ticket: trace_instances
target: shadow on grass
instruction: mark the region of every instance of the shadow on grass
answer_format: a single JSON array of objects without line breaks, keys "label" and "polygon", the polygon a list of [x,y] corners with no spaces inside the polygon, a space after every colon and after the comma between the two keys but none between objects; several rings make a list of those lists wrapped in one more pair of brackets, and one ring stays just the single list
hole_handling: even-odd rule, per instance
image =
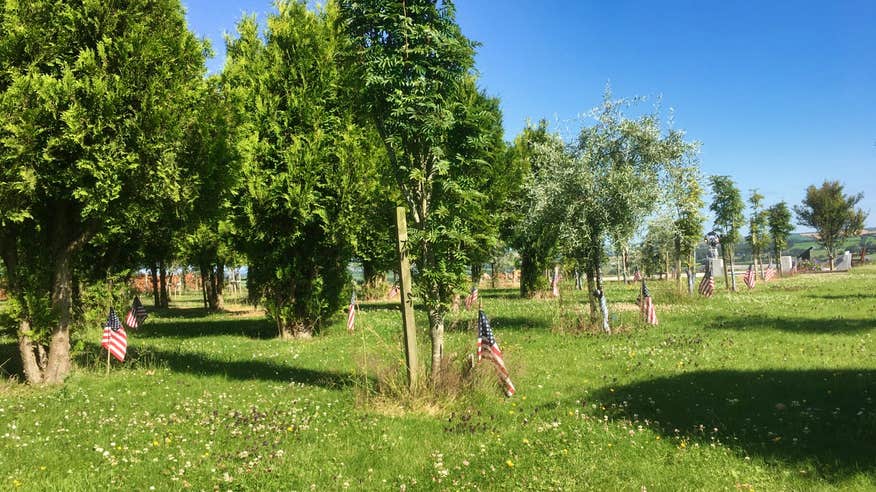
[{"label": "shadow on grass", "polygon": [[592,396],[604,403],[611,418],[643,422],[670,438],[684,439],[707,446],[717,441],[750,454],[762,455],[768,462],[791,462],[802,465],[810,462],[823,478],[838,479],[857,472],[873,472],[876,459],[876,370],[767,370],[762,371],[704,371],[651,380],[620,387],[602,389]]},{"label": "shadow on grass", "polygon": [[0,379],[5,379],[14,376],[21,376],[23,373],[18,345],[12,341],[7,343],[0,343]]},{"label": "shadow on grass", "polygon": [[277,328],[272,322],[262,317],[255,317],[251,318],[234,318],[230,319],[220,318],[206,319],[202,321],[169,322],[165,323],[147,323],[141,328],[133,332],[135,336],[161,337],[172,338],[192,338],[210,336],[233,335],[244,336],[255,339],[270,339],[277,336]]},{"label": "shadow on grass", "polygon": [[833,300],[857,300],[876,299],[876,293],[870,293],[854,292],[847,294],[808,294],[805,296],[814,299]]},{"label": "shadow on grass", "polygon": [[[248,381],[256,380],[295,383],[332,389],[337,389],[362,384],[362,376],[349,373],[296,367],[279,362],[250,359],[224,360],[210,357],[201,353],[159,350],[147,347],[130,347],[126,356],[125,366],[130,368],[151,367],[159,367],[168,369],[176,373],[185,373],[197,376],[221,376],[231,380]],[[88,343],[83,351],[76,354],[77,365],[87,367],[102,366],[106,356],[102,348],[97,344]],[[377,383],[369,381],[369,386]]]},{"label": "shadow on grass", "polygon": [[829,334],[854,334],[876,329],[876,319],[864,319],[848,318],[826,319],[798,318],[775,317],[760,315],[747,315],[731,318],[719,316],[706,321],[704,328],[740,330],[757,330],[772,329],[796,333]]}]

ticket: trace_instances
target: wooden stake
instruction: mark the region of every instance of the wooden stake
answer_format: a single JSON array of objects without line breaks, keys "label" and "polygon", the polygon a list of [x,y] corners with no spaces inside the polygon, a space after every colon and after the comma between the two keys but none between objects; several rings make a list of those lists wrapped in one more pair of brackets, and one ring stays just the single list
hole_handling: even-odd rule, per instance
[{"label": "wooden stake", "polygon": [[396,212],[398,235],[397,250],[399,255],[400,275],[401,279],[400,286],[400,299],[404,332],[404,340],[409,389],[413,389],[416,386],[418,375],[416,332],[412,295],[410,264],[408,256],[408,239],[406,223],[406,212],[404,207],[397,207]]}]

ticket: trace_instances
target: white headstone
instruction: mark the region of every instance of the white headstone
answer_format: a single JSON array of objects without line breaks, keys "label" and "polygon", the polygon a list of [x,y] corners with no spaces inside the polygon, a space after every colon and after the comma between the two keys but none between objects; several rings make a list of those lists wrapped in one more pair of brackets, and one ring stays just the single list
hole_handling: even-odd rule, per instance
[{"label": "white headstone", "polygon": [[844,254],[835,260],[834,271],[849,271],[851,268],[851,262],[852,256],[849,251],[845,251]]},{"label": "white headstone", "polygon": [[780,256],[780,270],[783,275],[787,274],[791,271],[793,264],[793,258],[790,256]]},{"label": "white headstone", "polygon": [[712,258],[711,261],[711,266],[713,277],[717,278],[719,277],[723,277],[724,273],[724,264],[723,259],[719,258]]}]

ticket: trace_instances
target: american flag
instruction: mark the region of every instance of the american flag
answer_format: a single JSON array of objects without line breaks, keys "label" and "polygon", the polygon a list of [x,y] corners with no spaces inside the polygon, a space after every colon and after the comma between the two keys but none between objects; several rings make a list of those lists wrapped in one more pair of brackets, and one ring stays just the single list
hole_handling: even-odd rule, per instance
[{"label": "american flag", "polygon": [[756,284],[756,275],[753,269],[753,265],[750,265],[746,272],[743,276],[743,280],[745,284],[749,289],[753,289]]},{"label": "american flag", "polygon": [[659,324],[656,314],[655,307],[649,291],[644,280],[643,279],[642,284],[641,301],[640,305],[641,311],[644,321],[648,324],[655,325]]},{"label": "american flag", "polygon": [[125,324],[130,328],[136,328],[140,327],[147,317],[147,313],[138,296],[135,296],[130,309],[126,317]]},{"label": "american flag", "polygon": [[477,303],[479,296],[478,288],[477,285],[474,285],[471,290],[469,295],[465,299],[465,306],[466,310],[470,309]]},{"label": "american flag", "polygon": [[502,352],[495,338],[488,319],[483,310],[479,310],[478,319],[478,329],[477,350],[478,362],[486,357],[492,361],[496,367],[501,380],[505,386],[505,391],[507,396],[512,396],[516,391],[514,386],[510,379],[509,374],[504,362]]},{"label": "american flag", "polygon": [[559,267],[554,267],[554,274],[551,281],[552,293],[553,297],[559,297],[560,293],[559,292],[559,286],[560,278]]},{"label": "american flag", "polygon": [[127,344],[127,336],[125,330],[120,321],[113,307],[111,307],[107,321],[104,328],[101,344],[102,347],[108,350],[110,354],[123,363],[126,354]]},{"label": "american flag", "polygon": [[347,323],[347,328],[348,332],[352,333],[354,329],[355,320],[356,312],[356,296],[355,291],[352,294],[350,302]]},{"label": "american flag", "polygon": [[643,277],[638,268],[637,268],[634,273],[633,280],[635,282],[637,282],[642,281]]},{"label": "american flag", "polygon": [[711,267],[707,266],[704,276],[699,285],[698,291],[702,295],[706,297],[710,297],[714,294],[715,284],[714,278],[711,271]]},{"label": "american flag", "polygon": [[399,288],[398,284],[393,284],[387,295],[387,298],[391,299],[395,297],[399,294]]},{"label": "american flag", "polygon": [[776,278],[775,277],[777,273],[776,268],[772,265],[771,265],[765,270],[764,275],[764,282],[768,282],[774,278]]}]

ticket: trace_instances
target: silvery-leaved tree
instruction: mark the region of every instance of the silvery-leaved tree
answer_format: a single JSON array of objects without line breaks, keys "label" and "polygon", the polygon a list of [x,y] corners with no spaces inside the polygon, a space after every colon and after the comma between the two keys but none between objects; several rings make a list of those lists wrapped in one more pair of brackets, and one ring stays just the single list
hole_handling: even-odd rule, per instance
[{"label": "silvery-leaved tree", "polygon": [[185,164],[178,159],[191,91],[203,78],[205,46],[188,30],[179,0],[134,0],[122,3],[85,0],[64,2],[36,0],[24,2],[4,2],[0,14],[0,151],[2,222],[0,247],[10,280],[13,316],[18,322],[19,348],[27,381],[34,383],[60,383],[71,370],[70,333],[73,316],[74,268],[86,244],[98,236],[139,227],[141,214],[153,209],[149,204],[158,197],[171,203],[185,200]]},{"label": "silvery-leaved tree", "polygon": [[767,230],[767,216],[762,204],[765,197],[756,190],[752,190],[748,200],[751,207],[751,214],[749,218],[749,234],[745,237],[752,249],[752,254],[755,271],[760,267],[761,275],[762,279],[764,274],[760,259],[761,254],[767,243],[766,228]]},{"label": "silvery-leaved tree", "polygon": [[740,240],[740,229],[744,222],[744,204],[741,193],[730,176],[709,176],[713,195],[713,200],[709,208],[715,215],[714,227],[720,235],[721,248],[724,264],[725,286],[736,292],[736,281],[734,271],[734,260],[735,246]]},{"label": "silvery-leaved tree", "polygon": [[610,332],[601,267],[610,243],[618,238],[631,237],[655,208],[661,196],[667,167],[695,151],[697,145],[685,141],[683,132],[676,130],[663,131],[657,113],[650,113],[634,118],[626,117],[622,111],[632,103],[627,100],[612,100],[610,92],[606,92],[603,105],[592,113],[596,123],[581,130],[575,145],[561,150],[557,145],[546,147],[545,161],[533,184],[545,198],[549,220],[557,220],[560,247],[566,255],[578,261],[587,276],[592,319],[597,319],[596,305],[601,307],[603,331]]},{"label": "silvery-leaved tree", "polygon": [[241,129],[235,133],[235,147],[240,160],[241,186],[234,192],[234,233],[238,246],[248,257],[248,286],[251,299],[264,305],[281,338],[311,337],[340,307],[349,293],[350,277],[347,267],[353,253],[364,210],[357,205],[367,199],[363,176],[369,175],[374,164],[370,150],[371,133],[355,122],[336,60],[338,41],[334,28],[336,11],[331,7],[321,11],[310,11],[304,2],[279,2],[277,13],[268,17],[263,35],[252,16],[239,22],[237,37],[228,41],[228,58],[223,74],[223,87],[241,115]]},{"label": "silvery-leaved tree", "polygon": [[388,176],[396,185],[409,215],[409,247],[415,270],[415,291],[428,311],[432,349],[431,375],[434,381],[441,371],[444,342],[444,318],[454,295],[466,287],[467,253],[488,238],[485,229],[484,211],[488,201],[484,169],[493,164],[485,158],[496,121],[484,127],[473,125],[481,116],[465,109],[480,104],[481,97],[473,93],[472,71],[475,44],[462,34],[456,22],[454,3],[417,0],[341,0],[338,27],[345,35],[344,66],[358,86],[357,110],[376,127],[391,166]]}]

